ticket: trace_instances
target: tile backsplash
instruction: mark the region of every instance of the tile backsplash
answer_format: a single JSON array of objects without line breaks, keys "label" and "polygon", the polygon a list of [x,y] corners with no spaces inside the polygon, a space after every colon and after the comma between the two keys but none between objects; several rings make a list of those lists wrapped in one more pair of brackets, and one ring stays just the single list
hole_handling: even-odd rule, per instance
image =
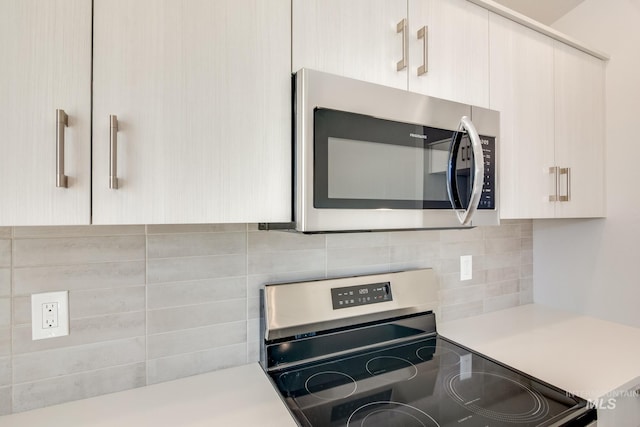
[{"label": "tile backsplash", "polygon": [[[531,302],[533,293],[532,222],[528,221],[503,221],[503,226],[458,230],[316,235],[260,231],[252,224],[43,227],[0,227],[0,415],[23,411],[257,361],[259,352],[259,289],[268,282],[314,279],[430,267],[436,271],[440,288],[439,320],[455,319]],[[31,341],[30,294],[69,289],[70,336],[38,341]],[[459,281],[459,255],[473,255],[473,280]]]}]

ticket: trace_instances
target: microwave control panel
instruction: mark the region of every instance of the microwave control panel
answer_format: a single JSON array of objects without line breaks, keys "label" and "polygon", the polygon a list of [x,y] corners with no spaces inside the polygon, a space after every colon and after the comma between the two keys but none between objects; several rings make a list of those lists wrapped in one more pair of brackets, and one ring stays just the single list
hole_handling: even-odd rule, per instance
[{"label": "microwave control panel", "polygon": [[337,288],[332,288],[331,293],[333,309],[339,309],[357,306],[393,301],[390,282],[383,282],[377,283]]},{"label": "microwave control panel", "polygon": [[488,137],[480,135],[480,138],[483,150],[484,172],[484,178],[482,193],[478,206],[478,209],[495,209],[496,162],[495,143],[495,137]]}]

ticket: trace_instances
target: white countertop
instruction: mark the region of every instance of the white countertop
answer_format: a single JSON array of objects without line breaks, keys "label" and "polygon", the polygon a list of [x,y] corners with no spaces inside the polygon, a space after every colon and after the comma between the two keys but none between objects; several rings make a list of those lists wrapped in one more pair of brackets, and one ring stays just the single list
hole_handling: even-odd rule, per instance
[{"label": "white countertop", "polygon": [[185,427],[238,426],[254,426],[293,427],[297,425],[259,365],[256,363],[135,389],[62,404],[31,411],[0,417],[0,427],[56,426],[75,427],[117,427],[176,426]]}]

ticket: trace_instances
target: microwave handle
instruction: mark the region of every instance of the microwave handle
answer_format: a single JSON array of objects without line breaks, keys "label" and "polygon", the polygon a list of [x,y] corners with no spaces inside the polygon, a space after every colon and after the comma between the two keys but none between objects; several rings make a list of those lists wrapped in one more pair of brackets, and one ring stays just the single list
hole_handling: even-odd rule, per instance
[{"label": "microwave handle", "polygon": [[474,170],[473,185],[467,210],[462,211],[457,209],[454,200],[454,192],[456,192],[455,183],[455,169],[457,153],[454,153],[453,150],[457,151],[455,141],[452,144],[452,150],[450,153],[450,163],[447,169],[448,193],[454,209],[461,225],[469,225],[477,209],[482,193],[484,177],[484,156],[481,141],[477,131],[471,120],[466,116],[462,116],[459,126],[454,138],[463,131],[467,133],[471,142],[471,149],[473,150]]}]

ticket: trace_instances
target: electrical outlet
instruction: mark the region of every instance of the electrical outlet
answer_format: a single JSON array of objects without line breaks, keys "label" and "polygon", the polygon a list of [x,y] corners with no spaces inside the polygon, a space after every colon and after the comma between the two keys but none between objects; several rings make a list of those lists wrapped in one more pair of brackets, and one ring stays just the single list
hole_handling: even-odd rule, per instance
[{"label": "electrical outlet", "polygon": [[59,292],[51,292],[31,295],[32,329],[32,340],[36,340],[68,335],[69,331],[68,291],[61,291]]},{"label": "electrical outlet", "polygon": [[42,324],[42,328],[46,329],[51,328],[57,328],[59,325],[59,311],[57,302],[50,302],[42,305],[42,317],[43,321]]},{"label": "electrical outlet", "polygon": [[472,279],[472,255],[465,255],[460,257],[460,280],[463,281]]}]

